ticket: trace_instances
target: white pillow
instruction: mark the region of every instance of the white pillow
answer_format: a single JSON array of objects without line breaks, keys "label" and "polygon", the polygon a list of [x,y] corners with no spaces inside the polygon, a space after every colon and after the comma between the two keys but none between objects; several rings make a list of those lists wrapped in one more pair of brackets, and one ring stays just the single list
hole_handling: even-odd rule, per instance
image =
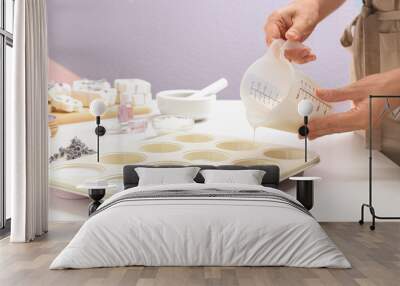
[{"label": "white pillow", "polygon": [[194,179],[197,175],[200,169],[201,168],[196,167],[174,168],[150,168],[140,167],[135,169],[135,170],[139,177],[139,186],[145,186],[174,184],[178,184],[195,183]]},{"label": "white pillow", "polygon": [[260,170],[202,170],[201,173],[205,180],[206,185],[207,184],[217,183],[236,184],[257,185],[261,185],[264,176],[267,172]]}]

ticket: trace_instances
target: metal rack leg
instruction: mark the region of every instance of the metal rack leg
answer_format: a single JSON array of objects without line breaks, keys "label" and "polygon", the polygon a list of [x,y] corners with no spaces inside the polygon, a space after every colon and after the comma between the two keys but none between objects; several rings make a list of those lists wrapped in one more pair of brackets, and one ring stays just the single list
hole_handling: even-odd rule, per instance
[{"label": "metal rack leg", "polygon": [[375,230],[375,226],[376,216],[374,207],[370,206],[369,206],[372,217],[372,226],[371,224],[370,228],[373,232]]},{"label": "metal rack leg", "polygon": [[363,225],[364,223],[364,213],[365,207],[369,208],[372,218],[372,226],[371,224],[370,228],[372,231],[375,230],[376,220],[377,216],[376,216],[374,207],[368,204],[363,204],[361,208],[361,220],[359,222],[360,225]]},{"label": "metal rack leg", "polygon": [[361,208],[361,219],[359,222],[360,226],[364,224],[364,215],[365,207],[369,208],[372,218],[372,223],[370,227],[370,228],[373,232],[376,228],[376,220],[400,220],[400,217],[388,217],[378,216],[375,211],[375,208],[371,205],[367,204],[363,204]]},{"label": "metal rack leg", "polygon": [[361,220],[359,222],[360,225],[363,225],[364,223],[364,209],[365,205],[364,203],[361,207]]}]

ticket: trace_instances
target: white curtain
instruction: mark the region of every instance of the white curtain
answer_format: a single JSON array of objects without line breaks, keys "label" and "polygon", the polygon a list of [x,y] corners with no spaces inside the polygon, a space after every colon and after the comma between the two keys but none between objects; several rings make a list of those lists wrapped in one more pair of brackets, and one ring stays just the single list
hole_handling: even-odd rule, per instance
[{"label": "white curtain", "polygon": [[13,93],[11,97],[6,99],[7,103],[6,120],[7,179],[11,194],[11,233],[10,242],[28,242],[48,231],[48,157],[47,96],[47,38],[46,5],[45,0],[16,0],[15,5],[14,40],[14,52]]}]

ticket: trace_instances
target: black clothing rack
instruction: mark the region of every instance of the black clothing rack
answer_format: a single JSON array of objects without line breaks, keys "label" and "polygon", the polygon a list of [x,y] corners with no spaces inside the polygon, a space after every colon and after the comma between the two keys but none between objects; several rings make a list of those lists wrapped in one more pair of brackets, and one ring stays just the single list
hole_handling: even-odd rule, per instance
[{"label": "black clothing rack", "polygon": [[372,224],[370,227],[371,231],[375,230],[376,219],[383,220],[400,220],[400,217],[385,217],[376,215],[375,209],[373,205],[373,186],[372,182],[373,172],[373,111],[372,113],[373,101],[375,99],[384,99],[388,100],[394,98],[400,99],[400,96],[384,96],[370,95],[369,98],[369,204],[363,203],[361,209],[361,219],[359,222],[360,226],[364,224],[364,209],[368,207],[372,216]]}]

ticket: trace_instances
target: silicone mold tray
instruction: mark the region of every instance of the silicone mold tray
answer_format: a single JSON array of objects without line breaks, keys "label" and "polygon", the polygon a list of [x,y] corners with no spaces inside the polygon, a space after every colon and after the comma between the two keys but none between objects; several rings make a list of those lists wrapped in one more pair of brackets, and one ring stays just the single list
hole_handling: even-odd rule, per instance
[{"label": "silicone mold tray", "polygon": [[108,196],[123,188],[122,175],[123,167],[128,164],[159,165],[188,165],[195,164],[218,165],[240,165],[244,166],[257,165],[279,165],[281,172],[281,181],[300,173],[320,162],[319,155],[310,150],[308,163],[304,162],[304,150],[280,145],[275,145],[264,142],[255,142],[245,139],[207,134],[178,134],[166,135],[152,139],[137,142],[131,146],[129,150],[117,152],[102,154],[100,158],[100,164],[96,164],[96,154],[68,162],[59,162],[52,166],[50,174],[50,186],[61,190],[87,196],[85,190],[79,190],[75,187],[89,179],[101,178],[119,186],[115,189],[108,191]]}]

